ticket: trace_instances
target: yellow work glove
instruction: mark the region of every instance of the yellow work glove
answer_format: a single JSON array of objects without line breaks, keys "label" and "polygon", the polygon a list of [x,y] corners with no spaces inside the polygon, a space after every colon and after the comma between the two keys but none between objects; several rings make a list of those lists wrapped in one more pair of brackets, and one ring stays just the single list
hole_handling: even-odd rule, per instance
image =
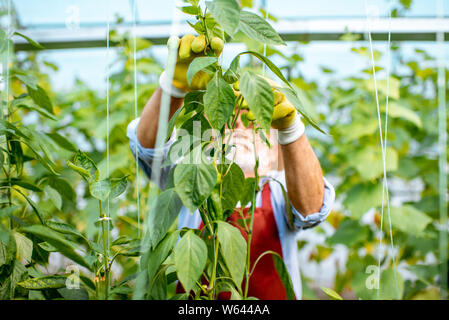
[{"label": "yellow work glove", "polygon": [[[172,82],[173,86],[183,91],[198,90],[205,89],[212,76],[204,71],[199,71],[193,78],[190,87],[187,80],[187,71],[191,62],[197,57],[204,56],[211,49],[217,57],[221,54],[223,47],[223,40],[217,37],[212,37],[211,41],[208,45],[204,35],[195,36],[192,34],[187,34],[179,40],[178,52],[177,59]],[[168,41],[174,41],[172,38]]]},{"label": "yellow work glove", "polygon": [[[271,124],[271,127],[280,130],[287,128],[292,125],[296,118],[296,109],[287,99],[283,93],[276,88],[280,86],[277,83],[267,78],[263,78],[272,86],[274,97],[274,107],[273,116]],[[249,111],[247,115],[247,119],[251,121],[255,120],[255,117],[252,111]],[[240,92],[239,91],[239,85],[237,81],[234,85],[234,91],[237,96]],[[242,101],[242,109],[248,109],[248,105],[246,101]]]}]

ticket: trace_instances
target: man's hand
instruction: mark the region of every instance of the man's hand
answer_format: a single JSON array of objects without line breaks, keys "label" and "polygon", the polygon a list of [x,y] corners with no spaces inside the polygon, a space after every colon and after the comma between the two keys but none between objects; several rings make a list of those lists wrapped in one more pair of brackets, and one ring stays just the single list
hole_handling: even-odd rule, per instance
[{"label": "man's hand", "polygon": [[211,75],[203,71],[199,71],[193,78],[190,87],[187,80],[187,71],[191,62],[197,57],[203,56],[213,51],[217,57],[221,54],[223,47],[223,40],[217,37],[212,37],[210,43],[207,43],[207,39],[203,34],[196,37],[192,34],[187,34],[180,39],[178,38],[170,38],[168,45],[173,41],[178,41],[178,54],[172,83],[177,88],[185,91],[205,89],[207,84],[211,79]]},{"label": "man's hand", "polygon": [[295,107],[290,103],[282,92],[273,87],[272,89],[274,94],[274,108],[272,121],[271,126],[276,129],[281,130],[289,127],[295,121],[297,112]]},{"label": "man's hand", "polygon": [[[274,107],[273,116],[271,124],[271,127],[280,130],[287,128],[295,121],[296,117],[296,109],[287,99],[284,94],[277,89],[280,85],[268,78],[263,78],[272,86],[272,90],[274,95]],[[255,120],[254,112],[249,111],[247,115],[248,120],[253,121]],[[239,88],[238,81],[234,86],[235,91],[237,95],[241,92],[238,91]],[[242,106],[243,110],[248,108],[246,101],[243,101]]]}]

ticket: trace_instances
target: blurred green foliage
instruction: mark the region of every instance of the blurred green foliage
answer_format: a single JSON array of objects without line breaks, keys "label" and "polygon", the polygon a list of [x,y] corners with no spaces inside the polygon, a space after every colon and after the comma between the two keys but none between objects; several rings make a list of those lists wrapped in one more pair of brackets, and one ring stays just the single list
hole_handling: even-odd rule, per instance
[{"label": "blurred green foliage", "polygon": [[[323,64],[323,78],[331,79],[324,84],[311,81],[296,66],[303,62],[300,43],[293,54],[285,54],[269,46],[267,56],[276,56],[283,61],[279,66],[296,86],[303,105],[321,127],[327,129],[329,136],[310,130],[309,137],[322,165],[325,174],[335,184],[338,204],[327,220],[332,232],[318,226],[316,232],[326,235],[326,240],[313,248],[310,261],[320,262],[330,257],[337,246],[346,246],[348,255],[344,268],[338,268],[333,288],[339,294],[362,299],[376,299],[378,292],[369,285],[376,282],[376,271],[367,267],[377,266],[378,231],[382,220],[384,247],[389,248],[391,235],[395,244],[396,266],[392,264],[391,254],[382,255],[379,299],[437,299],[439,294],[438,231],[438,154],[437,73],[434,56],[418,48],[412,57],[405,57],[400,45],[395,44],[392,53],[393,63],[388,93],[386,87],[385,70],[380,66],[381,52],[375,51],[382,126],[385,118],[385,100],[389,96],[386,169],[390,184],[391,228],[386,205],[381,219],[383,169],[373,80],[367,48],[364,43],[350,42],[353,46],[350,54],[366,57],[366,69],[350,77],[341,78]],[[102,179],[106,178],[106,99],[104,93],[92,90],[81,81],[77,81],[69,92],[59,93],[51,90],[49,79],[58,68],[49,61],[38,62],[38,53],[30,53],[19,58],[11,53],[10,76],[10,106],[9,121],[2,120],[1,162],[3,167],[0,219],[0,297],[4,299],[15,298],[44,299],[68,297],[68,293],[60,288],[61,279],[53,278],[26,284],[21,281],[46,275],[45,267],[49,262],[49,255],[62,240],[51,242],[49,237],[45,242],[27,226],[49,220],[73,226],[74,230],[57,233],[67,241],[68,249],[62,253],[73,259],[72,249],[86,250],[86,240],[93,241],[100,235],[95,224],[98,218],[98,201],[91,197],[86,182],[65,164],[72,159],[77,149],[82,148],[97,165]],[[116,44],[118,54],[114,64],[115,73],[110,76],[109,120],[110,170],[112,178],[128,176],[129,183],[125,193],[111,201],[109,209],[113,223],[113,251],[118,253],[121,244],[127,244],[135,238],[139,227],[136,202],[139,187],[142,213],[148,211],[147,202],[153,189],[143,177],[137,186],[134,159],[129,149],[126,133],[127,124],[134,118],[134,81],[133,42],[128,35],[111,31],[110,37]],[[137,104],[140,112],[148,99],[157,87],[157,80],[162,69],[153,56],[151,42],[137,38]],[[138,258],[131,255],[116,257],[111,296],[118,299],[130,298],[131,282],[138,269]],[[84,269],[81,280],[84,291],[74,298],[95,295],[92,275]],[[305,298],[316,298],[313,279],[303,279]],[[263,53],[263,47],[240,35],[249,49]],[[95,263],[95,256],[86,256],[87,266]],[[31,285],[42,286],[41,291],[28,290]],[[1,56],[5,58],[7,46],[1,45]],[[256,61],[250,60],[252,67],[260,68]],[[61,275],[67,277],[65,270],[56,270]],[[2,92],[2,108],[7,96]],[[37,115],[37,121],[24,121]],[[414,274],[414,279],[401,274]],[[406,7],[410,1],[401,1]],[[11,192],[9,186],[19,191]]]}]

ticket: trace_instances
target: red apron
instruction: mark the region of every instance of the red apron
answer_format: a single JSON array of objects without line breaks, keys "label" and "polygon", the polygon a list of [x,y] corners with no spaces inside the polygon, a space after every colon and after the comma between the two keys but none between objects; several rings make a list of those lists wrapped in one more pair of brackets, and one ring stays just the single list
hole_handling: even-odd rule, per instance
[{"label": "red apron", "polygon": [[[282,249],[277,226],[271,203],[271,194],[268,181],[262,189],[262,207],[255,208],[254,215],[253,233],[250,246],[250,270],[252,270],[254,263],[261,254],[268,250],[274,251],[282,257]],[[262,257],[258,262],[251,276],[249,283],[248,296],[256,297],[262,300],[286,300],[286,291],[274,266],[272,255],[269,254]],[[232,214],[227,221],[237,227],[248,242],[248,236],[245,230],[239,225],[238,220],[243,217],[236,211]],[[246,218],[250,208],[244,208],[244,215]],[[244,287],[245,279],[242,286]]]},{"label": "red apron", "polygon": [[[282,257],[282,249],[276,222],[271,203],[271,194],[268,181],[264,186],[262,192],[262,207],[255,208],[254,215],[253,233],[251,241],[250,255],[250,270],[252,270],[254,263],[261,254],[268,250],[274,251]],[[271,254],[267,254],[259,260],[252,274],[249,282],[248,297],[255,297],[262,300],[286,300],[286,291],[275,268]],[[243,218],[237,210],[226,220],[240,230],[245,239],[248,241],[248,236],[244,228],[238,222]],[[230,293],[226,292],[219,293],[218,299],[227,300],[230,298]],[[250,220],[248,216],[249,208],[243,208],[243,214],[249,224]],[[179,282],[177,292],[184,292]],[[242,283],[243,290],[246,283],[245,278]],[[202,222],[200,228],[204,225]]]}]

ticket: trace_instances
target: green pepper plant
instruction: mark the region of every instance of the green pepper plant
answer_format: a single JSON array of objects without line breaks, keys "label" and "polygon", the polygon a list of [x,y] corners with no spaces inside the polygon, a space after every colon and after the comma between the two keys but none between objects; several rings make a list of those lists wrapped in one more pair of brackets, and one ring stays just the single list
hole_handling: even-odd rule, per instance
[{"label": "green pepper plant", "polygon": [[[186,95],[183,105],[170,120],[168,127],[167,140],[176,126],[178,137],[168,153],[168,164],[172,165],[165,187],[152,203],[146,223],[147,232],[143,241],[144,252],[134,294],[135,299],[167,297],[167,283],[178,279],[187,293],[175,295],[179,298],[191,296],[197,299],[216,299],[220,292],[230,292],[233,299],[248,299],[248,285],[254,265],[250,266],[250,247],[238,229],[225,220],[236,210],[237,203],[251,203],[248,220],[242,219],[250,244],[256,193],[259,189],[258,158],[255,152],[254,177],[245,179],[242,169],[235,163],[225,160],[232,147],[229,137],[235,129],[236,120],[240,115],[247,128],[252,121],[253,145],[258,134],[268,143],[266,136],[273,118],[274,96],[271,85],[265,78],[251,70],[240,68],[240,58],[246,54],[261,61],[284,84],[278,88],[294,105],[307,121],[320,130],[301,106],[295,90],[276,65],[263,55],[255,51],[245,51],[236,55],[227,69],[222,66],[217,54],[221,52],[222,42],[232,40],[238,30],[259,44],[286,45],[283,40],[263,17],[239,7],[235,0],[207,1],[204,9],[193,0],[180,9],[185,13],[193,16],[196,21],[189,24],[200,36],[187,39],[192,42],[192,50],[204,53],[193,58],[186,72],[187,81],[192,84],[199,72],[208,79],[206,87],[197,86]],[[171,230],[183,204],[190,212],[199,211],[204,227],[198,230],[193,229]],[[281,257],[275,253],[267,251],[260,256],[271,254],[290,299],[294,297],[291,281]],[[187,56],[183,43],[172,37],[167,45],[176,47],[180,42],[179,55]],[[187,150],[178,146],[187,137]],[[201,138],[195,137],[197,125]],[[206,130],[212,130],[215,134],[208,134]],[[245,108],[249,109],[248,113],[241,112]],[[180,148],[182,160],[178,158]]]}]

